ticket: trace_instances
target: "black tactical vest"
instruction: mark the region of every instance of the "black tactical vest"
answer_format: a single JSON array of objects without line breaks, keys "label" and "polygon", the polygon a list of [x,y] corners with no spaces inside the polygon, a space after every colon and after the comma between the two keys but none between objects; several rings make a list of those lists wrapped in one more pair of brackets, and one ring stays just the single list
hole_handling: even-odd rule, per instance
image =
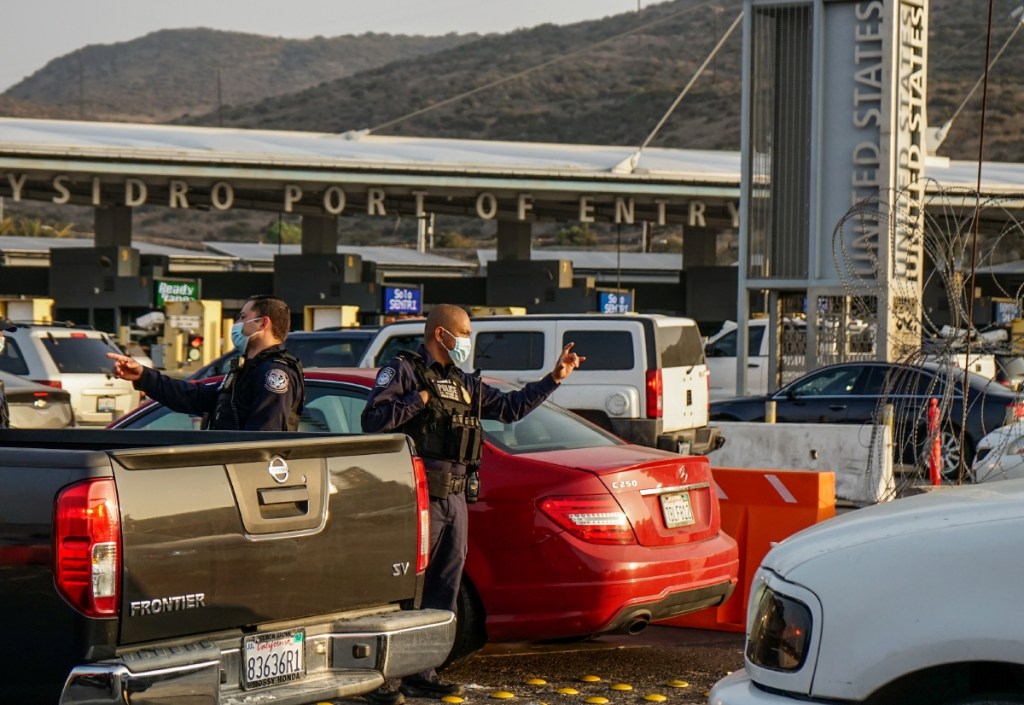
[{"label": "black tactical vest", "polygon": [[418,380],[431,395],[426,407],[400,429],[412,438],[419,456],[466,465],[478,465],[480,461],[482,434],[480,419],[480,398],[474,407],[470,392],[457,374],[445,378],[433,367],[428,368],[421,356],[410,351],[401,351],[398,356],[413,364]]},{"label": "black tactical vest", "polygon": [[[299,423],[305,392],[302,366],[298,359],[281,349],[272,349],[260,353],[252,359],[238,358],[232,360],[231,367],[220,386],[213,414],[208,419],[203,428],[218,430],[242,430],[251,410],[240,408],[240,396],[252,398],[251,387],[262,382],[256,378],[256,370],[266,361],[275,361],[286,365],[296,372],[298,385],[288,420],[288,431],[295,431]],[[249,394],[239,394],[248,387]]]}]

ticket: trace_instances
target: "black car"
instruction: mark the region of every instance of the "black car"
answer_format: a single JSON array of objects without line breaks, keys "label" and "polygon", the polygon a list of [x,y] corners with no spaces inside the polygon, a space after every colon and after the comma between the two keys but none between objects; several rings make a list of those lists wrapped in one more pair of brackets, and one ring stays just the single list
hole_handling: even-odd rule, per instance
[{"label": "black car", "polygon": [[[300,360],[304,368],[343,367],[356,367],[367,348],[376,335],[378,329],[361,327],[310,331],[298,331],[289,334],[286,341],[286,350]],[[226,374],[229,369],[231,360],[240,354],[235,350],[231,350],[187,377],[190,381]]]},{"label": "black car", "polygon": [[960,445],[962,427],[964,461],[969,469],[978,441],[1006,421],[1009,412],[1015,419],[1024,414],[1020,396],[994,380],[968,372],[967,412],[964,424],[964,370],[929,363],[914,365],[880,362],[850,362],[823,367],[807,374],[769,395],[734,398],[712,402],[711,421],[764,421],[766,401],[775,401],[777,423],[838,423],[861,424],[881,422],[883,406],[890,403],[893,408],[893,437],[897,463],[927,467],[928,411],[932,399],[936,399],[940,422],[944,479],[958,478],[961,452]]}]

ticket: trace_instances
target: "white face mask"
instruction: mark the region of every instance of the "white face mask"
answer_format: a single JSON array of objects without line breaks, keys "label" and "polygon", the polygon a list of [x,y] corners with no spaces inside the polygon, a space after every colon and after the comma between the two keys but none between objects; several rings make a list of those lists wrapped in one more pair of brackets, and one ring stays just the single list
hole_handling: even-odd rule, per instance
[{"label": "white face mask", "polygon": [[470,337],[458,337],[442,327],[442,331],[454,340],[454,346],[450,349],[445,346],[453,363],[460,366],[470,359],[472,345]]},{"label": "white face mask", "polygon": [[1,332],[0,335],[0,354],[2,354],[6,345],[6,341],[5,337]]}]

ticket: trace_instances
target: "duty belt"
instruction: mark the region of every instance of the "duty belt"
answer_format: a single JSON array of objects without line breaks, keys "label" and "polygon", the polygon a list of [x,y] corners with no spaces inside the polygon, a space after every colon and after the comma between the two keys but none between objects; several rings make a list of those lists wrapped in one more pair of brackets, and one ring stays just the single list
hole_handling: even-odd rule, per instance
[{"label": "duty belt", "polygon": [[443,499],[452,494],[461,494],[466,489],[467,477],[464,475],[452,477],[450,471],[429,471],[427,474],[427,480],[429,496],[433,498]]}]

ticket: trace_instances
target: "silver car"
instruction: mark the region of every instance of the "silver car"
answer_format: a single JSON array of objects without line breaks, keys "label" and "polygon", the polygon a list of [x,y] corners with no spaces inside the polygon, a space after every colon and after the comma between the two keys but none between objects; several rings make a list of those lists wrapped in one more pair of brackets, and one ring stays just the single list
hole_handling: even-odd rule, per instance
[{"label": "silver car", "polygon": [[56,429],[74,426],[74,416],[70,400],[70,394],[66,391],[38,384],[5,372],[0,372],[0,388],[4,389],[8,410],[10,427],[20,429]]},{"label": "silver car", "polygon": [[5,332],[6,344],[0,356],[0,371],[20,376],[43,385],[68,392],[77,425],[105,425],[137,406],[141,395],[130,382],[112,377],[112,361],[106,357],[107,352],[121,352],[107,335],[90,327],[14,322],[16,328]]}]

